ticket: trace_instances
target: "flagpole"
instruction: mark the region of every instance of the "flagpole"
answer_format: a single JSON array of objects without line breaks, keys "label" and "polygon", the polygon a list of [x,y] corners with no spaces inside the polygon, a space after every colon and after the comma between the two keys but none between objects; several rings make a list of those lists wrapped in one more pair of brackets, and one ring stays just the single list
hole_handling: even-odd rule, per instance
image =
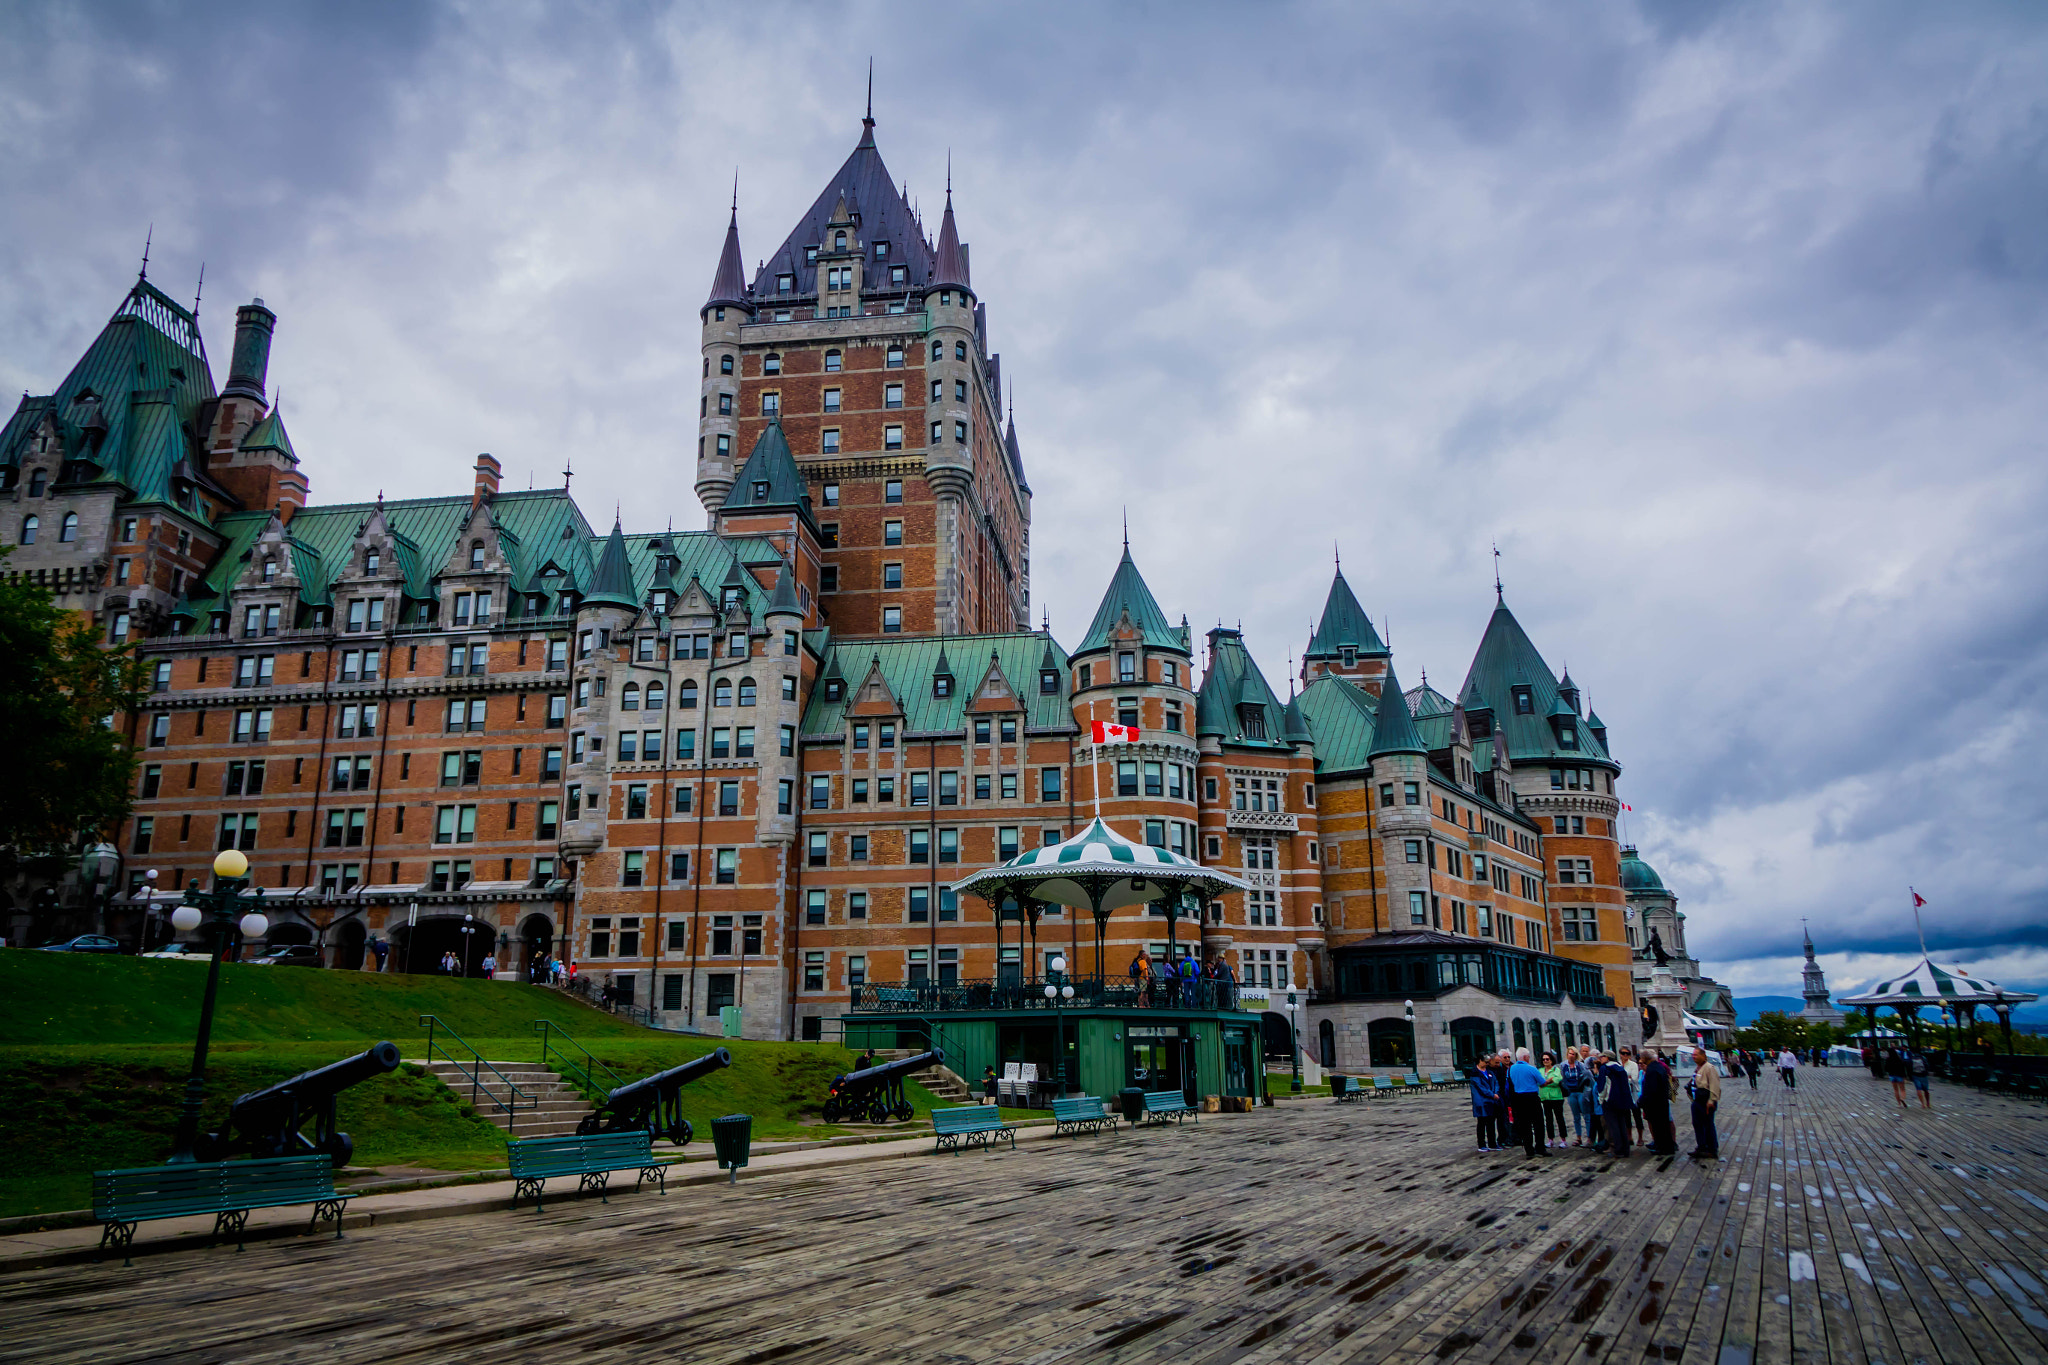
[{"label": "flagpole", "polygon": [[1098,822],[1101,818],[1100,809],[1100,784],[1099,761],[1101,744],[1095,744],[1091,753],[1091,786],[1094,808],[1094,817]]},{"label": "flagpole", "polygon": [[1923,900],[1918,895],[1916,890],[1909,885],[1909,895],[1912,900],[1912,907],[1916,925],[1916,931],[1923,954],[1923,960],[1928,960],[1928,951],[1925,944],[1924,927],[1921,922],[1920,909]]}]

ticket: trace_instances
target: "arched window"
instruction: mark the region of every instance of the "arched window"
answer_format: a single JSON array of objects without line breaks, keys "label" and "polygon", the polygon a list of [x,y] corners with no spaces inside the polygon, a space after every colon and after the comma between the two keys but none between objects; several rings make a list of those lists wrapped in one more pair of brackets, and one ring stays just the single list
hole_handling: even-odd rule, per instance
[{"label": "arched window", "polygon": [[965,341],[956,341],[954,347],[956,360],[964,362],[967,358],[967,349]]},{"label": "arched window", "polygon": [[640,709],[640,684],[628,682],[621,690],[620,709],[624,711],[636,711]]},{"label": "arched window", "polygon": [[40,468],[32,471],[28,496],[35,497],[43,497],[47,487],[47,471]]},{"label": "arched window", "polygon": [[662,682],[655,681],[649,683],[646,688],[646,709],[651,711],[665,708],[666,688]]},{"label": "arched window", "polygon": [[724,375],[734,374],[734,357],[729,354],[725,354],[720,357],[721,364],[720,373]]},{"label": "arched window", "polygon": [[277,570],[277,564],[274,558],[267,558],[263,561],[261,578],[266,585],[275,581]]},{"label": "arched window", "polygon": [[1606,1042],[1606,1050],[1612,1054],[1616,1049],[1616,1043],[1614,1026],[1610,1023],[1605,1026]]},{"label": "arched window", "polygon": [[363,571],[367,575],[375,574],[379,571],[381,563],[381,555],[376,549],[365,550]]},{"label": "arched window", "polygon": [[714,683],[712,703],[714,707],[729,707],[732,703],[731,684],[729,680],[721,679]]},{"label": "arched window", "polygon": [[753,678],[747,677],[740,680],[738,687],[738,704],[742,707],[750,707],[756,705],[756,683]]},{"label": "arched window", "polygon": [[1590,1036],[1588,1026],[1585,1021],[1579,1021],[1577,1029],[1578,1042],[1583,1046],[1590,1046]]},{"label": "arched window", "polygon": [[847,237],[845,231],[836,231],[834,237],[834,251],[841,251],[845,250],[847,245]]},{"label": "arched window", "polygon": [[685,680],[679,685],[678,694],[678,709],[696,709],[698,705],[699,693],[699,685],[693,680]]},{"label": "arched window", "polygon": [[39,516],[30,515],[23,518],[20,540],[21,545],[31,545],[36,543],[40,522]]},{"label": "arched window", "polygon": [[1513,1047],[1519,1049],[1526,1046],[1525,1024],[1521,1018],[1515,1018],[1512,1022],[1512,1029]]},{"label": "arched window", "polygon": [[768,353],[763,359],[763,374],[768,375],[773,375],[781,373],[782,357],[777,353]]},{"label": "arched window", "polygon": [[62,521],[60,529],[60,543],[70,543],[76,540],[79,519],[76,513],[66,513]]},{"label": "arched window", "polygon": [[837,373],[842,371],[842,352],[837,349],[830,349],[825,354],[824,367],[827,372]]},{"label": "arched window", "polygon": [[1562,1058],[1558,1022],[1553,1020],[1548,1022],[1547,1027],[1550,1049],[1554,1056]]},{"label": "arched window", "polygon": [[480,570],[484,568],[484,548],[482,540],[472,541],[469,556],[469,567],[473,570]]},{"label": "arched window", "polygon": [[931,361],[937,362],[943,359],[943,342],[935,339],[931,344]]}]

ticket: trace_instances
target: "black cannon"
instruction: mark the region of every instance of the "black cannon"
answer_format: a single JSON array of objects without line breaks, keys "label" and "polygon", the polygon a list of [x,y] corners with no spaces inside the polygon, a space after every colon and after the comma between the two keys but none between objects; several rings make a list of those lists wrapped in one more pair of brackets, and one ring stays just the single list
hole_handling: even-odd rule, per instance
[{"label": "black cannon", "polygon": [[[350,1135],[336,1130],[336,1096],[341,1090],[396,1069],[401,1059],[398,1047],[386,1040],[355,1056],[301,1074],[266,1089],[242,1095],[231,1104],[225,1126],[201,1138],[199,1159],[213,1162],[243,1151],[258,1159],[326,1152],[336,1169],[347,1165],[354,1148]],[[300,1129],[309,1121],[315,1122],[314,1134],[310,1138]]]},{"label": "black cannon", "polygon": [[893,1118],[899,1121],[911,1119],[915,1110],[902,1091],[905,1077],[944,1061],[943,1050],[934,1050],[834,1077],[821,1115],[826,1122],[854,1121],[886,1122]]},{"label": "black cannon", "polygon": [[603,1103],[581,1120],[576,1131],[583,1135],[644,1129],[654,1138],[664,1137],[676,1146],[687,1144],[693,1136],[693,1126],[681,1115],[680,1087],[732,1064],[730,1052],[722,1046],[687,1063],[611,1090]]}]

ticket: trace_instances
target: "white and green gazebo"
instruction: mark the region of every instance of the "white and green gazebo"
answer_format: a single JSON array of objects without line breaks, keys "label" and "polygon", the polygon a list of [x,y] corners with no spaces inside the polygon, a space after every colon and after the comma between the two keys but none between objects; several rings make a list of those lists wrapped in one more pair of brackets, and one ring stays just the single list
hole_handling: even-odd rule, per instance
[{"label": "white and green gazebo", "polygon": [[[1107,919],[1118,909],[1163,901],[1167,903],[1169,942],[1183,912],[1199,918],[1202,906],[1221,894],[1251,889],[1245,880],[1162,847],[1134,842],[1113,830],[1098,816],[1082,831],[1058,843],[1034,849],[953,883],[955,894],[971,894],[986,900],[995,910],[999,930],[1005,917],[1028,923],[1035,943],[1038,914],[1047,903],[1088,911],[1095,921],[1097,977],[1102,977]],[[1190,898],[1196,903],[1192,911],[1182,909]]]},{"label": "white and green gazebo", "polygon": [[1974,1009],[1985,1006],[1998,1014],[2009,1038],[2010,1012],[2014,1006],[2039,999],[2036,993],[2007,990],[1984,978],[1972,976],[1961,968],[1941,966],[1924,957],[1914,968],[1900,976],[1879,982],[1860,994],[1840,997],[1837,1003],[1865,1009],[1871,1030],[1876,1028],[1876,1009],[1890,1007],[1903,1019],[1916,1019],[1919,1007],[1932,1006],[1943,1009],[1953,1021],[1966,1022],[1974,1018]]}]

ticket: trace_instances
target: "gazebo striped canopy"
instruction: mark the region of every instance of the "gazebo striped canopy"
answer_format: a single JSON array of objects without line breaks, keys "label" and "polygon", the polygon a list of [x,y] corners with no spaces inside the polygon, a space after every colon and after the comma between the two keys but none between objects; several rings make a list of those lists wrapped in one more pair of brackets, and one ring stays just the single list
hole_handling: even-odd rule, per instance
[{"label": "gazebo striped canopy", "polygon": [[1992,982],[1971,976],[1959,968],[1940,966],[1923,957],[1921,962],[1905,975],[1876,983],[1871,989],[1858,995],[1839,997],[1838,1004],[1861,1007],[1910,1007],[1916,1005],[1971,1005],[1990,1006],[2028,1002],[2039,998],[2033,993],[2003,990]]},{"label": "gazebo striped canopy", "polygon": [[995,900],[1008,894],[1102,913],[1193,891],[1205,898],[1250,889],[1248,883],[1228,872],[1209,867],[1164,848],[1135,842],[1117,833],[1098,817],[1079,833],[1063,841],[1028,851],[1002,864],[971,875],[954,884],[954,892]]}]

